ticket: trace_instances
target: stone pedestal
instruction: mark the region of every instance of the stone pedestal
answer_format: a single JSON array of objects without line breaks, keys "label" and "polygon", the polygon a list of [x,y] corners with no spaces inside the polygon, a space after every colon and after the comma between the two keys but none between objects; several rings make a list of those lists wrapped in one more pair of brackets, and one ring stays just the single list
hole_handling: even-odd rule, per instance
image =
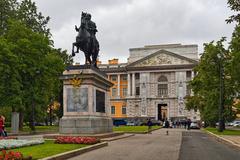
[{"label": "stone pedestal", "polygon": [[63,116],[60,120],[59,129],[61,134],[94,134],[101,133],[112,132],[112,120],[110,116],[110,104],[109,97],[108,93],[110,88],[113,84],[108,80],[106,74],[97,69],[90,66],[83,66],[80,65],[76,66],[69,66],[63,73],[61,77],[63,81],[64,86],[63,87],[63,110],[64,108]]}]

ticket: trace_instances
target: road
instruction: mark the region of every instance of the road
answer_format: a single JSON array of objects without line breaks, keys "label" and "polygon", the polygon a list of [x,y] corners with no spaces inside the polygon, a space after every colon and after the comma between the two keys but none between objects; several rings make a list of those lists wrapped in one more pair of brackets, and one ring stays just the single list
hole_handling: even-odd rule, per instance
[{"label": "road", "polygon": [[92,151],[70,159],[71,160],[95,160],[93,159],[102,160],[178,160],[181,142],[182,135],[180,130],[169,129],[169,135],[166,135],[166,129],[162,129],[155,131],[150,134],[139,134],[131,137],[110,142],[108,146]]},{"label": "road", "polygon": [[240,159],[240,151],[229,146],[225,144],[221,143],[204,133],[199,131],[195,132],[183,132],[182,137],[182,143],[180,152],[180,156],[179,160],[236,160]]},{"label": "road", "polygon": [[[95,160],[93,159],[102,160],[236,160],[240,159],[240,151],[229,146],[225,144],[221,143],[199,130],[192,130],[188,131],[183,129],[162,129],[155,131],[151,134],[140,134],[130,137],[110,142],[108,146],[86,153],[70,159],[71,160]],[[167,130],[169,131],[169,135],[165,135]]]}]

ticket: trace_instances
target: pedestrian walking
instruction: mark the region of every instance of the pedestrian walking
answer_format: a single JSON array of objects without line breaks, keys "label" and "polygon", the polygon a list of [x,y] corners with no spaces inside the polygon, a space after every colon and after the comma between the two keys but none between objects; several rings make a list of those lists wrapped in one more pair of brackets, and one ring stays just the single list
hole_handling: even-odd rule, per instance
[{"label": "pedestrian walking", "polygon": [[190,130],[191,120],[189,118],[187,121],[187,129]]},{"label": "pedestrian walking", "polygon": [[1,115],[0,116],[0,136],[6,137],[4,136],[6,136],[5,133],[4,129],[5,117]]},{"label": "pedestrian walking", "polygon": [[147,122],[148,130],[149,133],[150,131],[152,126],[152,122],[150,118],[149,118]]}]

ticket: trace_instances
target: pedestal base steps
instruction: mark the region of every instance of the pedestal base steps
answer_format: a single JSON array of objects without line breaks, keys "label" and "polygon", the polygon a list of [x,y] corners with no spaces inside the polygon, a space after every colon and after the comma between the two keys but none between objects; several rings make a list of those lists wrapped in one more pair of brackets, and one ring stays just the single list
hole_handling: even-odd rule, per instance
[{"label": "pedestal base steps", "polygon": [[60,134],[94,134],[103,133],[112,132],[112,128],[113,124],[112,123],[112,119],[108,117],[98,117],[91,116],[87,117],[63,117],[60,121],[59,130]]}]

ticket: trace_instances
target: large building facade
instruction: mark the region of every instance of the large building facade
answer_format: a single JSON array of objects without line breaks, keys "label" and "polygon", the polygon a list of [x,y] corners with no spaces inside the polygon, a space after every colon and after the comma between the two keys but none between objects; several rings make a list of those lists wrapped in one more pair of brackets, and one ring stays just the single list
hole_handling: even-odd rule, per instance
[{"label": "large building facade", "polygon": [[166,44],[168,45],[157,45],[145,46],[141,48],[133,48],[129,49],[130,53],[127,63],[118,63],[118,59],[109,60],[109,64],[102,64],[98,67],[107,74],[109,79],[114,85],[111,89],[110,93],[111,113],[113,118],[124,118],[128,119],[137,118],[145,118],[149,117],[154,118],[157,120],[171,119],[170,120],[189,118],[193,120],[199,120],[200,118],[199,112],[189,111],[185,109],[185,101],[184,97],[192,94],[191,90],[189,86],[189,82],[195,75],[193,68],[198,64],[198,49],[197,45]]}]

